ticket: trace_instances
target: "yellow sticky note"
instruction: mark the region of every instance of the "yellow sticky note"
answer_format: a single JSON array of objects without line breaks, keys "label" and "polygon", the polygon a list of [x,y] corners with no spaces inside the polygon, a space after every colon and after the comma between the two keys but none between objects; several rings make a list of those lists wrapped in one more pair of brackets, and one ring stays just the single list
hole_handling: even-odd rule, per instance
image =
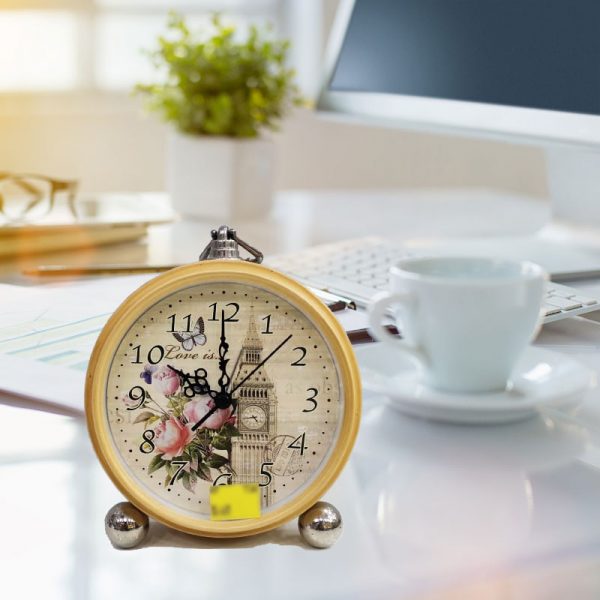
[{"label": "yellow sticky note", "polygon": [[211,520],[218,521],[259,518],[261,514],[261,505],[260,490],[258,484],[231,484],[229,485],[218,485],[210,488],[210,496]]}]

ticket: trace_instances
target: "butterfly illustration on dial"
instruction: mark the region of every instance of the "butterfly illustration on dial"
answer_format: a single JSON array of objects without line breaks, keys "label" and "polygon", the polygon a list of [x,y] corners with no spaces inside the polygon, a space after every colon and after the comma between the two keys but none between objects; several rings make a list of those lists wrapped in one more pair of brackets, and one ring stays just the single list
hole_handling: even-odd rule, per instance
[{"label": "butterfly illustration on dial", "polygon": [[189,331],[172,331],[173,336],[181,345],[184,350],[191,351],[196,346],[201,346],[206,344],[207,339],[205,333],[204,319],[200,316],[197,320],[193,330]]}]

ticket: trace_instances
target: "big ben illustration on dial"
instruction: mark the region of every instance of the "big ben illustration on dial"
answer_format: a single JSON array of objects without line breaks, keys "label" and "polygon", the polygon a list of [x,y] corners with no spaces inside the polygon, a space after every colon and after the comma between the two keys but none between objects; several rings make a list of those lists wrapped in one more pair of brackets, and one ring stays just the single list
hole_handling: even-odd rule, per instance
[{"label": "big ben illustration on dial", "polygon": [[[274,384],[269,375],[269,366],[265,364],[257,369],[257,365],[261,365],[264,347],[257,329],[254,307],[252,305],[249,317],[247,332],[241,347],[239,365],[234,374],[232,387],[237,388],[235,399],[238,407],[240,421],[238,428],[240,435],[232,440],[232,466],[236,474],[234,481],[242,483],[252,483],[259,480],[262,472],[264,477],[269,479],[269,484],[263,486],[261,499],[264,506],[270,506],[272,499],[272,470],[273,462],[268,460],[267,450],[271,441],[275,437],[277,429],[277,398]],[[238,385],[240,381],[244,382],[242,386]]]},{"label": "big ben illustration on dial", "polygon": [[[296,516],[318,501],[336,478],[347,459],[356,435],[360,408],[360,385],[355,359],[344,331],[323,303],[295,281],[266,267],[237,260],[208,260],[178,268],[156,277],[131,295],[112,316],[96,344],[87,374],[86,411],[92,441],[104,468],[122,493],[139,509],[170,526],[198,535],[232,537],[266,531]],[[260,514],[249,519],[215,520],[211,517],[211,487],[241,485],[257,486],[260,496]]]}]

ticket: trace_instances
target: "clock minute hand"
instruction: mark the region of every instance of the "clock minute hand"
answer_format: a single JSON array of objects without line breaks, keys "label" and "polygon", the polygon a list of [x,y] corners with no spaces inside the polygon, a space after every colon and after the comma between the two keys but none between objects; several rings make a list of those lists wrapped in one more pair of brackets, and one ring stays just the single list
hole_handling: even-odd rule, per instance
[{"label": "clock minute hand", "polygon": [[240,387],[261,367],[277,352],[294,336],[291,334],[286,338],[264,359],[243,379],[229,392],[232,394]]}]

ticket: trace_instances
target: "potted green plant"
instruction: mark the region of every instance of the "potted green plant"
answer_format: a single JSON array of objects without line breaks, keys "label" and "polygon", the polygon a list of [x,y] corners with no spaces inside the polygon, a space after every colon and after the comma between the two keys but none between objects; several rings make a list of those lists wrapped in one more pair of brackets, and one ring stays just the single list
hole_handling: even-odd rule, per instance
[{"label": "potted green plant", "polygon": [[264,133],[276,130],[281,119],[300,98],[294,79],[294,71],[286,65],[289,41],[271,39],[267,31],[251,26],[247,35],[241,40],[233,26],[226,25],[217,14],[212,17],[210,33],[204,35],[190,30],[182,16],[170,14],[167,35],[159,37],[159,48],[150,54],[155,66],[167,76],[162,83],[138,84],[135,89],[145,97],[146,107],[175,128],[169,135],[167,158],[167,187],[176,210],[187,216],[221,218],[257,216],[267,211],[271,204],[273,188],[273,140]]}]

